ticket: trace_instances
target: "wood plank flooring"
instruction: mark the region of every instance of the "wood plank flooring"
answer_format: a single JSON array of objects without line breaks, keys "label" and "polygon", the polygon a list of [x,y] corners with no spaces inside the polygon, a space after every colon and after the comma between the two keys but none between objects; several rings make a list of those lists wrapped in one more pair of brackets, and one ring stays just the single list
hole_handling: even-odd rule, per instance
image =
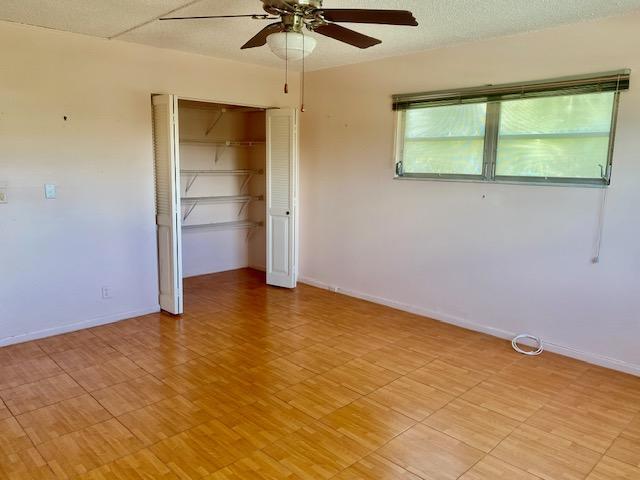
[{"label": "wood plank flooring", "polygon": [[0,478],[8,480],[84,479],[245,480],[313,479],[360,480],[640,480],[640,379],[549,353],[532,359],[515,354],[507,342],[417,316],[303,285],[294,291],[265,287],[262,274],[248,269],[188,279],[185,284],[187,314],[180,318],[157,314],[0,349]]}]

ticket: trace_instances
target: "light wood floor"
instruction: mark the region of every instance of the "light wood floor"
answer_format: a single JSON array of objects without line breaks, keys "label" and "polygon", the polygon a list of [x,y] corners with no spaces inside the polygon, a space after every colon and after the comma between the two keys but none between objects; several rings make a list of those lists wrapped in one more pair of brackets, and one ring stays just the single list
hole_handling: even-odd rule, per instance
[{"label": "light wood floor", "polygon": [[579,480],[640,479],[640,379],[547,353],[534,359],[516,355],[507,342],[303,285],[296,292],[265,287],[260,273],[245,270],[187,280],[186,313],[181,320],[159,314],[0,349],[0,479],[205,479],[209,480],[350,479]]}]

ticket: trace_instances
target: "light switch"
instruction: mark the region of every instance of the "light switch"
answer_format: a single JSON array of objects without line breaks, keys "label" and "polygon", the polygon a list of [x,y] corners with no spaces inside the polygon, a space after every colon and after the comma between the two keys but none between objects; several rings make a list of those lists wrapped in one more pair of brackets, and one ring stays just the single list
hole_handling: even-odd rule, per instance
[{"label": "light switch", "polygon": [[8,203],[7,193],[6,188],[2,187],[0,187],[0,204],[4,204]]},{"label": "light switch", "polygon": [[45,184],[45,198],[48,199],[55,199],[57,195],[57,192],[56,185],[52,184]]}]

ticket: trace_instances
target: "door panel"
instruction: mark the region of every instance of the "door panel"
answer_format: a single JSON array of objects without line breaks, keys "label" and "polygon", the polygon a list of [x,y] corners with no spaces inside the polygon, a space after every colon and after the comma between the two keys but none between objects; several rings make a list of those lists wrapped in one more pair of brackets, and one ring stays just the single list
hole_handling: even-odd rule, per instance
[{"label": "door panel", "polygon": [[156,196],[156,213],[159,273],[159,302],[162,309],[173,314],[183,314],[183,308],[181,260],[181,228],[179,182],[179,161],[177,113],[177,98],[172,95],[155,95],[153,99],[153,122]]},{"label": "door panel", "polygon": [[296,111],[292,109],[277,109],[267,111],[267,284],[290,288],[296,287],[297,275],[295,262],[296,234],[296,174],[297,148]]},{"label": "door panel", "polygon": [[271,233],[274,240],[272,243],[272,257],[271,270],[273,274],[288,276],[290,271],[289,256],[289,225],[290,221],[287,217],[273,215],[270,216],[271,228]]}]

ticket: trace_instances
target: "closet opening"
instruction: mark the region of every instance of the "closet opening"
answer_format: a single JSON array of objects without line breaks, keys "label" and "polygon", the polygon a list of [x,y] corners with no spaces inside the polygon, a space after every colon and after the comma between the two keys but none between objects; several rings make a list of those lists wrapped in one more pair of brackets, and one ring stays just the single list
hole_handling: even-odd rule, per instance
[{"label": "closet opening", "polygon": [[293,289],[296,285],[297,229],[296,193],[297,189],[297,139],[295,110],[254,107],[179,98],[173,95],[153,95],[153,109],[159,278],[159,302],[162,309],[175,315],[184,312],[184,296],[206,285],[215,285],[217,278],[210,275],[237,270],[239,278]]},{"label": "closet opening", "polygon": [[180,185],[182,224],[182,277],[187,278],[226,271],[250,268],[264,272],[266,268],[265,200],[266,192],[265,170],[266,166],[266,120],[265,109],[187,100],[178,100],[179,122]]}]

